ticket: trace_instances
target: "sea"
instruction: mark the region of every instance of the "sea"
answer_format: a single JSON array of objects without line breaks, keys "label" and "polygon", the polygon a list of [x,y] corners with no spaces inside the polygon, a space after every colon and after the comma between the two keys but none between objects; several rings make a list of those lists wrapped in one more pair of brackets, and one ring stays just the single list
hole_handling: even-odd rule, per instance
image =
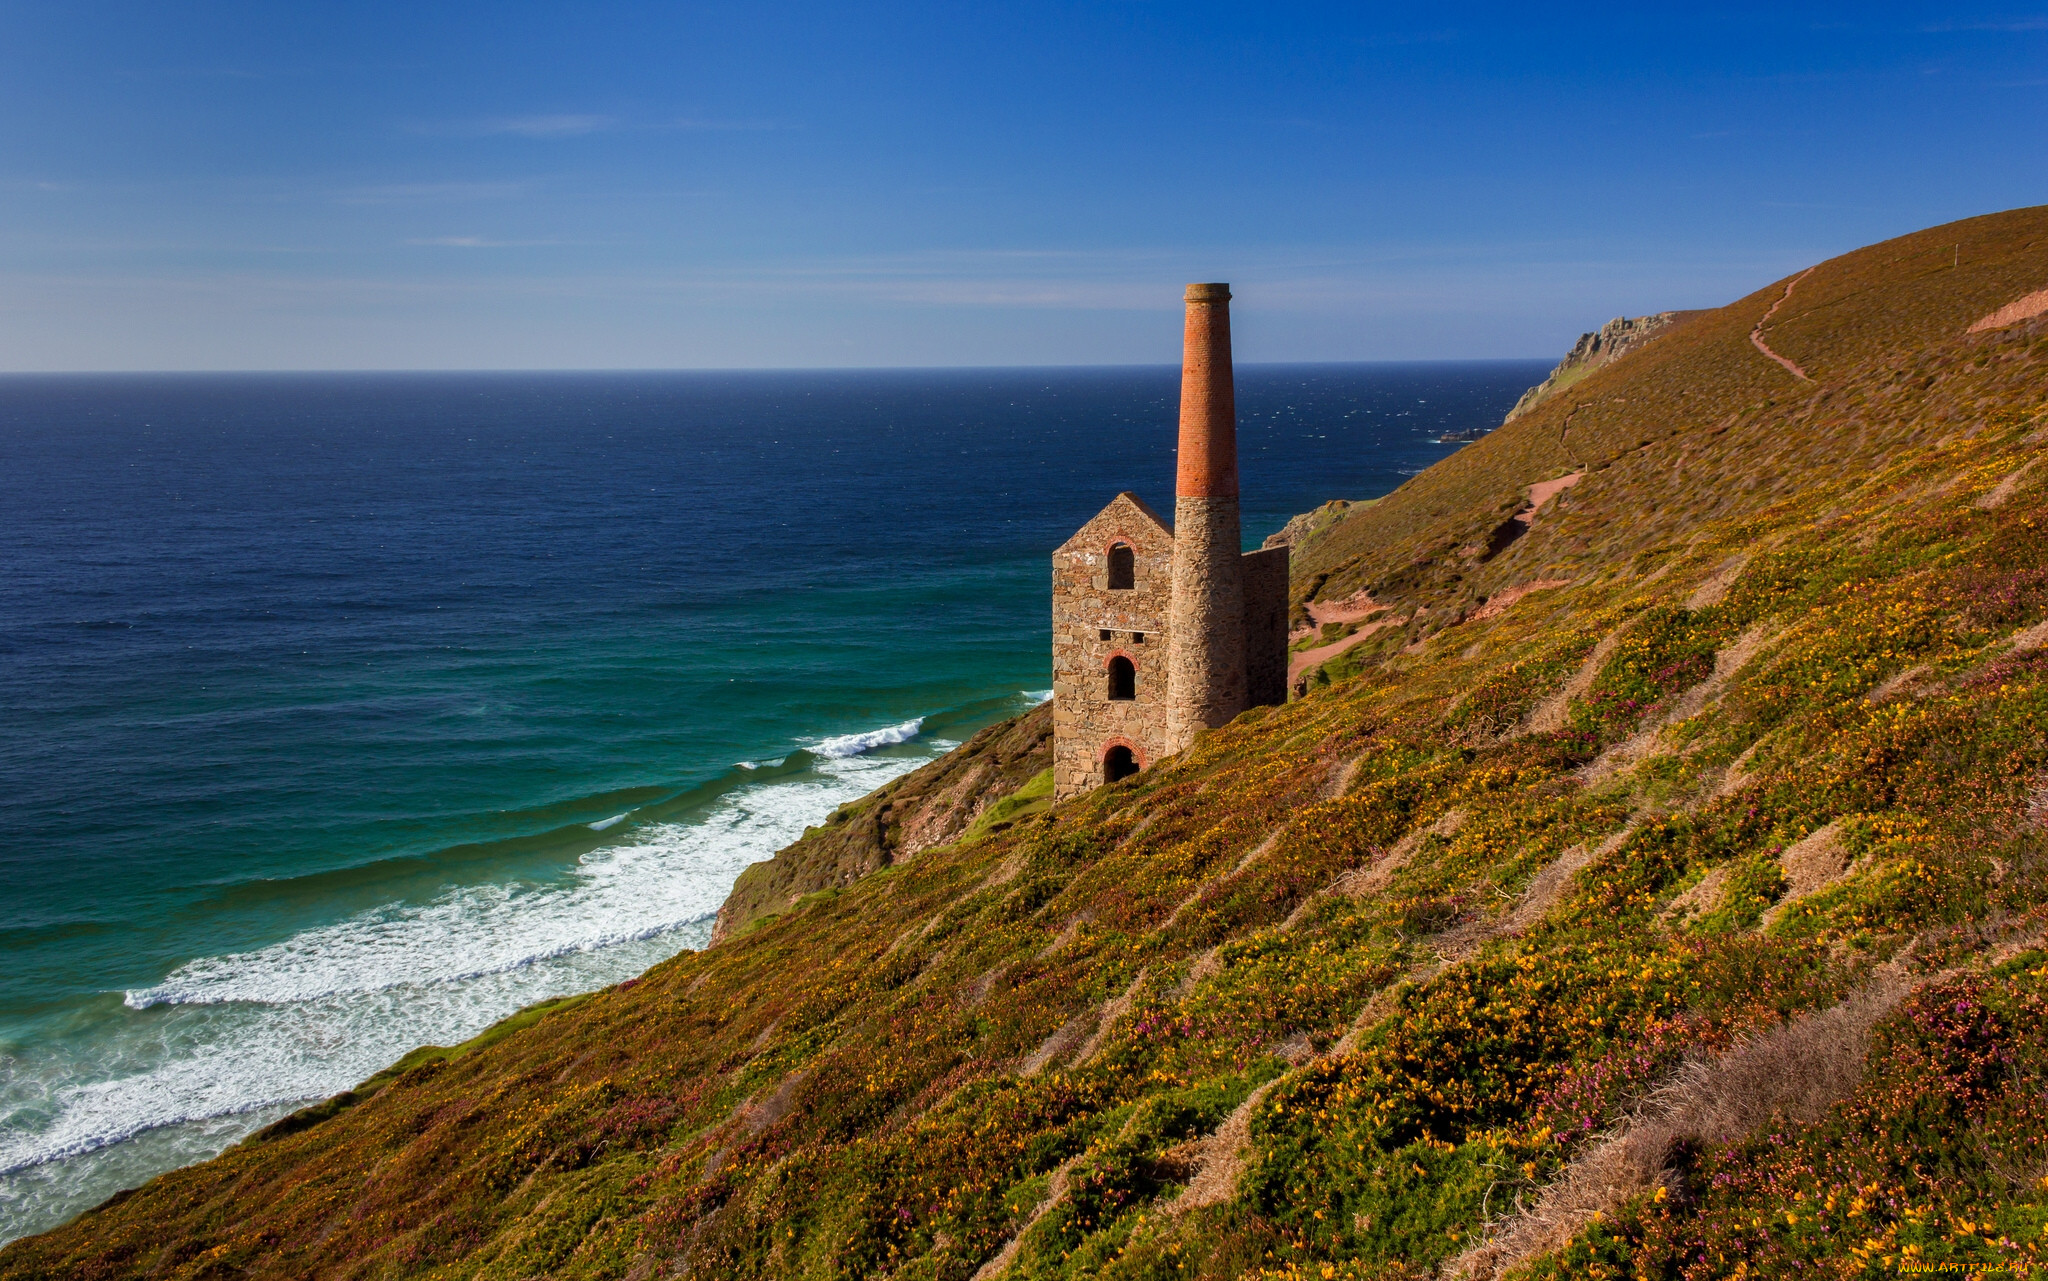
[{"label": "sea", "polygon": [[[455,1044],[534,1000],[612,985],[706,939],[732,880],[831,811],[1049,696],[1049,553],[1123,488],[1171,512],[1178,372],[1148,367],[707,373],[0,376],[0,1242],[47,1229],[156,1174],[212,1155],[293,1109],[348,1088],[421,1044]],[[1526,362],[1239,366],[1238,390],[1247,547],[1325,499],[1377,497],[1459,447],[1442,436],[1493,426],[1547,364]]]}]

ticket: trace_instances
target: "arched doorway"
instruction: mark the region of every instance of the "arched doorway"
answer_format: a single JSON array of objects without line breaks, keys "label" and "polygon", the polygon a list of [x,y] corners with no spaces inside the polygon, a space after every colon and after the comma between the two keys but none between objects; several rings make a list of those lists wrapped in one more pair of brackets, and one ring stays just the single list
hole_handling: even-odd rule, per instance
[{"label": "arched doorway", "polygon": [[1138,772],[1140,767],[1132,750],[1126,746],[1118,745],[1110,748],[1105,754],[1103,760],[1105,783],[1115,783]]}]

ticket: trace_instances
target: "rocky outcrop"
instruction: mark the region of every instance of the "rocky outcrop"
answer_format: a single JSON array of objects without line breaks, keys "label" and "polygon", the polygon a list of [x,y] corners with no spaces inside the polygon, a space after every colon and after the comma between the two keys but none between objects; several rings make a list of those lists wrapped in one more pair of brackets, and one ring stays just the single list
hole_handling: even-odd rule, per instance
[{"label": "rocky outcrop", "polygon": [[1696,313],[1685,311],[1670,311],[1636,318],[1616,317],[1596,331],[1583,334],[1572,349],[1543,382],[1525,392],[1502,422],[1511,422],[1553,394],[1575,383],[1594,371],[1619,359],[1674,323]]},{"label": "rocky outcrop", "polygon": [[1339,522],[1355,508],[1369,506],[1372,500],[1357,503],[1335,498],[1310,511],[1298,514],[1290,519],[1280,530],[1266,538],[1262,545],[1262,549],[1287,548],[1298,554]]},{"label": "rocky outcrop", "polygon": [[744,869],[718,914],[711,942],[715,946],[759,918],[779,914],[810,892],[847,887],[875,869],[912,858],[920,851],[958,839],[985,810],[1014,793],[1052,764],[1052,719],[1050,703],[1017,717],[986,728],[960,747],[831,814],[824,826],[808,829],[803,837],[768,860]]}]

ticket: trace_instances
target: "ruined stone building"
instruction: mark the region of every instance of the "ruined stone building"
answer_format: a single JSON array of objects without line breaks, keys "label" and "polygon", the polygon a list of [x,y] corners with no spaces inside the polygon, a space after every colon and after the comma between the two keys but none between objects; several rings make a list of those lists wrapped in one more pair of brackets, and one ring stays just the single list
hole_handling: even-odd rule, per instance
[{"label": "ruined stone building", "polygon": [[1223,725],[1249,707],[1286,701],[1288,549],[1242,552],[1227,284],[1188,285],[1174,521],[1172,527],[1131,492],[1121,493],[1054,553],[1052,582],[1055,796],[1066,797],[1121,779],[1188,745],[1201,730]]}]

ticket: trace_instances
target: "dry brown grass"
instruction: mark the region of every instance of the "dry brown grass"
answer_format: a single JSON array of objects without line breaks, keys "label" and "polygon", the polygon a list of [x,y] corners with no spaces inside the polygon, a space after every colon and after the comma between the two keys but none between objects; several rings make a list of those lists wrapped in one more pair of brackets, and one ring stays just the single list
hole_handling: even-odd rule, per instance
[{"label": "dry brown grass", "polygon": [[1024,859],[1021,853],[1013,853],[1000,864],[981,885],[980,889],[994,888],[1008,883],[1013,880],[1023,871]]},{"label": "dry brown grass", "polygon": [[2048,289],[2041,289],[2028,294],[1983,317],[1969,326],[1969,333],[1979,333],[2006,327],[2043,314],[2048,314]]},{"label": "dry brown grass", "polygon": [[1912,693],[1915,686],[1932,672],[1928,664],[1916,664],[1885,679],[1864,697],[1867,702],[1880,705]]},{"label": "dry brown grass", "polygon": [[1729,587],[1750,561],[1751,553],[1743,552],[1733,555],[1719,565],[1714,573],[1700,584],[1685,602],[1685,607],[1692,610],[1700,610],[1720,603],[1724,598]]},{"label": "dry brown grass", "polygon": [[1862,1077],[1870,1030],[1913,986],[1901,969],[1887,971],[1848,1000],[1825,1011],[1777,1026],[1714,1058],[1690,1061],[1610,1134],[1593,1142],[1529,1207],[1489,1227],[1487,1239],[1452,1262],[1447,1275],[1485,1281],[1560,1246],[1597,1215],[1611,1212],[1629,1197],[1677,1179],[1669,1160],[1679,1143],[1727,1143],[1776,1119],[1814,1121],[1853,1089]]},{"label": "dry brown grass", "polygon": [[1085,1063],[1097,1053],[1114,1027],[1129,1011],[1147,976],[1147,971],[1142,968],[1124,991],[1103,1006],[1097,1018],[1097,1025],[1094,1032],[1074,1055],[1074,1062]]},{"label": "dry brown grass", "polygon": [[[1773,635],[1769,628],[1759,625],[1744,632],[1733,644],[1715,654],[1714,668],[1706,678],[1683,693],[1663,715],[1655,717],[1627,739],[1611,747],[1582,769],[1581,778],[1589,784],[1597,783],[1636,763],[1651,752],[1665,728],[1699,715],[1709,705],[1718,699],[1730,678],[1754,659]],[[1564,713],[1560,710],[1557,714],[1561,726]]]},{"label": "dry brown grass", "polygon": [[1622,638],[1625,628],[1620,628],[1602,638],[1576,671],[1561,688],[1538,703],[1522,724],[1510,732],[1510,737],[1538,734],[1556,733],[1565,727],[1572,700],[1583,698]]},{"label": "dry brown grass", "polygon": [[1102,1007],[1092,1007],[1071,1017],[1043,1041],[1019,1066],[1019,1074],[1027,1077],[1034,1076],[1056,1063],[1064,1061],[1093,1036],[1101,1021]]},{"label": "dry brown grass", "polygon": [[1977,500],[1975,505],[1982,510],[1994,510],[2010,499],[2021,483],[2039,462],[2037,456],[2006,476],[1990,491]]},{"label": "dry brown grass", "polygon": [[1333,775],[1323,794],[1326,800],[1344,796],[1365,760],[1365,755],[1361,752],[1347,760]]},{"label": "dry brown grass", "polygon": [[1176,988],[1176,994],[1182,997],[1193,991],[1198,984],[1221,971],[1220,951],[1222,945],[1216,945],[1203,952],[1195,961]]},{"label": "dry brown grass", "polygon": [[[1430,610],[1420,628],[1467,619],[1410,662],[1383,636],[1377,669],[1219,732],[1127,787],[1076,799],[1044,826],[937,848],[708,951],[693,954],[320,1121],[171,1176],[47,1239],[10,1246],[0,1270],[18,1278],[178,1271],[194,1259],[254,1275],[453,1274],[476,1262],[510,1276],[617,1277],[659,1241],[666,1272],[761,1277],[856,1271],[962,1277],[1006,1245],[1039,1202],[1058,1206],[990,1271],[1057,1271],[1069,1245],[1108,1260],[1138,1214],[1208,1276],[1257,1270],[1247,1239],[1309,1239],[1325,1193],[1372,1184],[1379,1130],[1362,1095],[1342,1113],[1315,1107],[1409,1037],[1429,1058],[1400,1089],[1414,1106],[1487,1074],[1530,1085],[1631,1045],[1640,996],[1731,1028],[1830,997],[1859,956],[1831,927],[1725,940],[1743,969],[1707,974],[1691,944],[1652,925],[1647,909],[1710,863],[1752,871],[1772,840],[1897,794],[1903,814],[1974,841],[1981,797],[1990,883],[1934,845],[1939,914],[1974,933],[1939,936],[1943,957],[1967,958],[2000,913],[2038,912],[2048,779],[2033,716],[2037,671],[1973,687],[1959,664],[2000,662],[2038,607],[1860,666],[1853,691],[1916,661],[1957,676],[1953,695],[1876,709],[1853,698],[1770,722],[1744,718],[1775,690],[1760,658],[1740,677],[1746,695],[1633,796],[1579,786],[1585,739],[1501,741],[1495,730],[1556,685],[1633,609],[1676,604],[1739,552],[1759,553],[1706,628],[1724,648],[1741,619],[1805,615],[1813,596],[1788,578],[1822,573],[1813,635],[1856,636],[1883,599],[1824,586],[1836,571],[1884,575],[2019,531],[2042,489],[2030,481],[1996,512],[1969,507],[2030,457],[2016,439],[2039,428],[2048,319],[1892,355],[1845,386],[1829,353],[1800,352],[1822,386],[1712,414],[1665,411],[1727,403],[1749,370],[1790,386],[1744,339],[1770,297],[1686,324],[1574,388],[1573,448],[1614,449],[1494,561],[1381,559],[1432,578],[1399,603]],[[1839,1063],[1840,1016],[1801,1028],[1804,1041],[1696,1063],[1646,1105],[1601,1112],[1615,1132],[1562,1150],[1584,1158],[1531,1220],[1496,1224],[1505,1250],[1662,1176],[1671,1134],[1728,1132],[1770,1107],[1810,1111],[1833,1088],[1800,1055]],[[1290,1060],[1335,1033],[1345,1061],[1301,1068],[1204,1145],[1207,1193],[1241,1203],[1164,1222],[1157,1212],[1199,1170],[1178,1127],[1105,1149],[1114,1109],[1194,1088],[1246,1092],[1245,1068],[1279,1045]],[[1441,963],[1415,936],[1491,900],[1487,927],[1542,918],[1510,952],[1542,968],[1527,1014],[1569,1034],[1468,1036],[1454,1019],[1496,971]],[[1364,1251],[1425,1266],[1511,1206],[1463,1196],[1480,1167],[1459,1156],[1399,1198],[1427,1215],[1417,1230],[1351,1217]],[[1140,965],[1152,986],[1194,970],[1174,1004],[1204,1035],[1152,1037],[1132,1026],[1090,1064],[1022,1080],[1002,1069],[1084,1048]],[[1372,751],[1326,841],[1289,840],[1245,869],[1209,920],[1157,924],[1317,799],[1339,765]],[[1516,905],[1490,892],[1617,823],[1628,799],[1685,845],[1625,846],[1595,873],[1556,862]],[[1051,1174],[1079,1138],[1105,1181],[1149,1194],[1067,1230],[1089,1159],[1047,1196]],[[1296,935],[1266,937],[1303,895],[1368,860],[1346,890],[1386,886],[1387,902],[1322,899]],[[1724,757],[1761,732],[1755,783],[1731,806],[1701,801]],[[1553,574],[1575,582],[1474,626],[1459,602]],[[1483,741],[1465,741],[1444,708],[1500,671]],[[1452,804],[1472,811],[1461,841],[1378,850]],[[1873,908],[1881,945],[1934,919],[1919,897]],[[773,1099],[797,1071],[793,1110],[751,1140],[735,1105]],[[539,1115],[576,1163],[538,1170],[526,1120]],[[1888,1169],[1965,1154],[1967,1134],[1908,1144]],[[1983,745],[2026,744],[1934,781],[1981,724]],[[1667,361],[1668,385],[1624,411],[1637,362]],[[952,1186],[970,1208],[912,1222],[897,1214]],[[1700,1211],[1703,1231],[1738,1230],[1757,1196]],[[1546,1122],[1497,1096],[1482,1103],[1519,1136]],[[1067,923],[1092,909],[1102,922],[1048,958],[1037,955]],[[1877,1137],[1848,1113],[1808,1147]],[[1444,1142],[1484,1142],[1462,1107],[1443,1122]],[[1895,720],[1927,736],[1926,758],[1893,752]],[[1810,276],[1780,315],[1825,294],[1833,269]],[[1199,978],[1256,936],[1258,960]],[[1542,470],[1502,468],[1504,502]],[[1930,315],[1951,308],[1955,273],[1944,267]],[[975,897],[1009,855],[1016,881]],[[1698,361],[1669,367],[1668,352],[1689,344]],[[1740,974],[1785,975],[1756,993]],[[709,1153],[736,1143],[705,1185]],[[1602,975],[1586,963],[1643,955]],[[1358,1146],[1318,1141],[1357,1128]],[[1463,515],[1502,520],[1483,500]],[[1764,553],[1779,532],[1790,559]]]},{"label": "dry brown grass", "polygon": [[1250,1140],[1250,1123],[1256,1109],[1277,1083],[1278,1079],[1260,1086],[1245,1099],[1218,1130],[1202,1142],[1194,1157],[1198,1165],[1197,1173],[1180,1195],[1169,1207],[1169,1213],[1177,1215],[1202,1207],[1221,1203],[1230,1199],[1244,1168],[1244,1154]]},{"label": "dry brown grass", "polygon": [[1588,865],[1607,856],[1620,847],[1636,829],[1632,823],[1606,837],[1598,846],[1579,846],[1567,851],[1539,872],[1519,898],[1500,929],[1503,934],[1521,934],[1540,920],[1557,902],[1576,875]]},{"label": "dry brown grass", "polygon": [[1094,919],[1093,912],[1082,912],[1074,915],[1065,923],[1061,930],[1038,954],[1038,959],[1042,960],[1051,957],[1072,945],[1079,936],[1082,929]]},{"label": "dry brown grass", "polygon": [[2005,652],[2004,657],[2014,657],[2040,649],[2048,645],[2048,621],[2022,629],[2014,634]]},{"label": "dry brown grass", "polygon": [[1667,922],[1681,921],[1689,916],[1711,912],[1719,905],[1729,870],[1725,864],[1710,869],[1699,881],[1675,897],[1660,915]]},{"label": "dry brown grass", "polygon": [[1056,1168],[1049,1182],[1047,1193],[1034,1208],[1031,1214],[998,1252],[973,1273],[972,1281],[992,1281],[1006,1273],[1014,1261],[1024,1235],[1066,1195],[1071,1168],[1079,1156],[1069,1159]]},{"label": "dry brown grass", "polygon": [[[1466,819],[1466,811],[1451,809],[1433,823],[1414,829],[1397,841],[1381,858],[1366,866],[1353,869],[1339,877],[1331,884],[1327,892],[1360,898],[1384,889],[1395,873],[1408,863],[1424,839],[1432,835],[1449,836],[1455,834]],[[1307,906],[1306,901],[1290,919],[1290,923],[1299,918]]]},{"label": "dry brown grass", "polygon": [[1778,903],[1764,913],[1761,924],[1767,927],[1796,901],[1833,883],[1846,874],[1849,864],[1842,837],[1842,823],[1838,820],[1810,833],[1783,851],[1780,861],[1788,886]]},{"label": "dry brown grass", "polygon": [[1765,740],[1760,740],[1743,751],[1726,769],[1714,789],[1713,799],[1721,799],[1733,795],[1754,781],[1754,776],[1747,770]]}]

